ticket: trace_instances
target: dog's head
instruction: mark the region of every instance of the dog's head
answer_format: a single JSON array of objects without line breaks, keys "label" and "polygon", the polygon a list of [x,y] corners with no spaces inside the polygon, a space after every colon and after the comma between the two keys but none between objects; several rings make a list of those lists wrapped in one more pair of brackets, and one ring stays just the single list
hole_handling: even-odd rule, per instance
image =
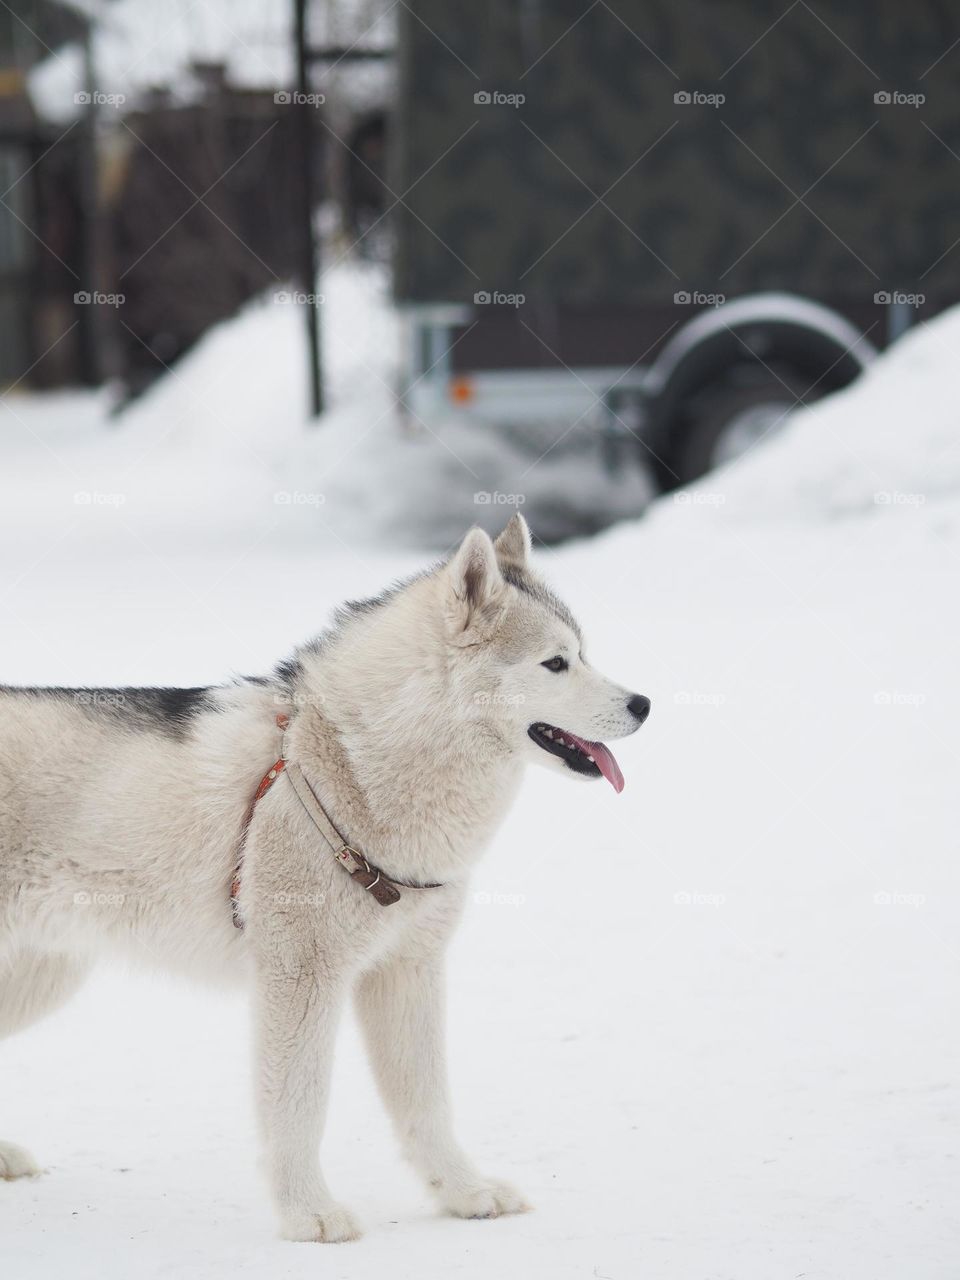
[{"label": "dog's head", "polygon": [[618,739],[636,732],[649,713],[650,699],[620,686],[597,672],[586,660],[582,634],[573,616],[531,568],[531,536],[524,518],[517,513],[495,541],[479,528],[472,529],[441,573],[444,595],[444,629],[453,660],[456,682],[471,711],[485,721],[496,735],[532,761],[586,778],[605,777],[618,792],[624,787],[623,774],[603,739]]}]

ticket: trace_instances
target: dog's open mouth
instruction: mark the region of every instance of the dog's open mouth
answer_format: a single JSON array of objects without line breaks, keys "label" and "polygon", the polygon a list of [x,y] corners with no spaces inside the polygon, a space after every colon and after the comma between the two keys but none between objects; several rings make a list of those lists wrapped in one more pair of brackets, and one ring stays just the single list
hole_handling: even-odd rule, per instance
[{"label": "dog's open mouth", "polygon": [[622,791],[625,784],[623,775],[613,755],[604,743],[585,740],[570,732],[542,723],[535,723],[529,727],[528,734],[537,745],[561,759],[569,768],[578,773],[593,777],[604,776],[618,794]]}]

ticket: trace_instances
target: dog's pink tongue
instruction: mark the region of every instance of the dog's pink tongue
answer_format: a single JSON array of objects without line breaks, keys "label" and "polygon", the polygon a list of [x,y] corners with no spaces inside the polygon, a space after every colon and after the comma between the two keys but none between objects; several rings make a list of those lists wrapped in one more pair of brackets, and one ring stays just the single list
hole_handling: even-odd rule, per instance
[{"label": "dog's pink tongue", "polygon": [[591,742],[566,731],[566,737],[570,739],[583,751],[593,758],[602,774],[618,794],[624,789],[625,781],[621,769],[609,748],[601,742]]}]

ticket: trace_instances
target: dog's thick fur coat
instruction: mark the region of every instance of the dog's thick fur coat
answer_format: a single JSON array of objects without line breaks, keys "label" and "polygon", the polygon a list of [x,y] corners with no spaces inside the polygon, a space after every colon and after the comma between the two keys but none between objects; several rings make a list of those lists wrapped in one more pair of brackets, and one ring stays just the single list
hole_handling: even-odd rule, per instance
[{"label": "dog's thick fur coat", "polygon": [[[518,1191],[477,1171],[452,1134],[443,1042],[443,953],[463,905],[469,873],[516,794],[525,760],[566,768],[529,735],[533,721],[559,725],[587,739],[624,736],[639,726],[638,699],[589,668],[575,622],[529,567],[529,530],[518,515],[495,542],[473,529],[450,561],[373,601],[345,607],[331,631],[302,649],[273,676],[206,690],[0,690],[0,1037],[26,1026],[70,997],[97,957],[112,952],[208,979],[248,983],[255,1005],[257,1105],[267,1171],[284,1234],[290,1239],[339,1241],[359,1234],[353,1216],[336,1202],[319,1169],[318,1154],[336,1028],[345,999],[354,995],[375,1074],[406,1154],[445,1208],[460,1216],[490,1217],[527,1208]],[[244,818],[257,783],[278,753],[277,716],[290,715],[287,745],[346,838],[392,877],[439,888],[408,890],[389,909],[378,904],[333,861],[286,779],[278,781],[256,806],[245,844],[239,905],[245,928],[233,927],[229,898]],[[0,1142],[0,1178],[37,1172],[20,1147]]]}]

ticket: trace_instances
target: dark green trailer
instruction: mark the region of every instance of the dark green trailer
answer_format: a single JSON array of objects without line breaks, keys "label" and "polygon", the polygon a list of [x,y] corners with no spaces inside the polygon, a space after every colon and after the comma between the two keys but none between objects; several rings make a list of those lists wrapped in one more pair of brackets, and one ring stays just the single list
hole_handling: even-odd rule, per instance
[{"label": "dark green trailer", "polygon": [[486,0],[470,7],[441,0],[410,0],[400,8],[398,100],[393,141],[396,295],[410,323],[406,403],[423,420],[456,413],[483,423],[551,422],[561,432],[577,419],[637,441],[664,488],[687,481],[776,426],[789,410],[851,382],[875,353],[908,326],[956,301],[960,256],[960,9],[944,0],[793,0]]}]

